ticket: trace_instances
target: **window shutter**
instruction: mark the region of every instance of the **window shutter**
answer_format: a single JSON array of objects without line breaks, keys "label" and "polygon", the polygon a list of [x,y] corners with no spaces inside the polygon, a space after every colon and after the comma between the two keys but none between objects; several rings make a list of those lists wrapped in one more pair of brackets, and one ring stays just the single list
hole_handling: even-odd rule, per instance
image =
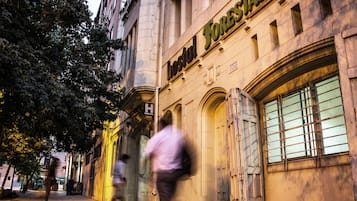
[{"label": "window shutter", "polygon": [[226,99],[227,101],[227,129],[229,141],[230,157],[230,169],[231,191],[231,200],[236,201],[241,201],[245,200],[250,201],[258,201],[263,200],[263,185],[260,144],[257,109],[255,101],[246,93],[240,89],[236,88],[237,89],[231,89]]},{"label": "window shutter", "polygon": [[[340,83],[343,100],[347,133],[350,151],[351,158],[352,172],[352,176],[354,179],[354,186],[357,186],[357,139],[355,134],[357,133],[357,67],[357,60],[356,56],[357,48],[357,28],[351,28],[335,36],[335,42],[337,54],[337,58],[340,78]],[[357,193],[355,189],[354,196],[355,200],[357,200]]]}]

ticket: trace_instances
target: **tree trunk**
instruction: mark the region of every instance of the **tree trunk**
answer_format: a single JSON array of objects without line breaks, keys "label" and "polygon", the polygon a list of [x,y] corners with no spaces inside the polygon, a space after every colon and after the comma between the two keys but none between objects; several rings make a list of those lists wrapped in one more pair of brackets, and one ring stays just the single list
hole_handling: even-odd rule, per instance
[{"label": "tree trunk", "polygon": [[14,168],[11,182],[11,187],[10,185],[11,192],[13,189],[13,184],[15,173],[15,168]]},{"label": "tree trunk", "polygon": [[34,170],[31,174],[32,175],[26,175],[26,183],[25,183],[23,188],[23,192],[26,193],[28,189],[29,183],[32,179],[35,172]]},{"label": "tree trunk", "polygon": [[2,183],[0,193],[0,198],[4,197],[3,196],[5,183],[6,183],[6,180],[8,176],[11,166],[10,163],[8,167]]}]

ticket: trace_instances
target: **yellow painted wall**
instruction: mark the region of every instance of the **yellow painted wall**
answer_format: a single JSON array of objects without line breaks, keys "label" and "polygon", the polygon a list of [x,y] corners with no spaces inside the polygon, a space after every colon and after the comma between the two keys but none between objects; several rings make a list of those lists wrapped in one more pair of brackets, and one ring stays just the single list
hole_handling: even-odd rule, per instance
[{"label": "yellow painted wall", "polygon": [[112,171],[113,165],[115,154],[116,146],[115,144],[118,138],[119,124],[119,119],[112,122],[106,122],[105,127],[102,133],[102,150],[101,157],[96,161],[95,166],[96,171],[95,176],[94,188],[94,192],[93,199],[100,201],[111,201],[113,195],[114,189],[112,183]]},{"label": "yellow painted wall", "polygon": [[265,178],[266,201],[285,201],[283,200],[296,201],[306,200],[313,201],[334,201],[338,200],[345,201],[354,201],[353,193],[351,171],[350,165],[345,166],[339,166],[314,169],[310,169],[295,171],[268,173]]}]

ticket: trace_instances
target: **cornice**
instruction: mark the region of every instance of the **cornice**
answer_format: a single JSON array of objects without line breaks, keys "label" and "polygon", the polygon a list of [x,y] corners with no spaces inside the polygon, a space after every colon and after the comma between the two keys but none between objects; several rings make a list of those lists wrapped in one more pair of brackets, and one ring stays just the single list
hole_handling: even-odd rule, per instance
[{"label": "cornice", "polygon": [[125,112],[130,113],[139,105],[144,102],[149,102],[154,98],[155,88],[156,87],[150,86],[142,86],[138,87],[134,87],[129,90],[125,96],[123,100],[123,103],[122,108]]}]

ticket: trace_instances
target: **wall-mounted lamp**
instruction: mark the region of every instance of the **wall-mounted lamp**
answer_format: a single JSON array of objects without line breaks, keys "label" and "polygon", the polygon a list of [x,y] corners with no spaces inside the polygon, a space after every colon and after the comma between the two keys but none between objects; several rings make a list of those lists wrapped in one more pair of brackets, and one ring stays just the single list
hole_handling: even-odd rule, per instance
[{"label": "wall-mounted lamp", "polygon": [[277,2],[281,5],[286,1],[284,0],[280,0]]},{"label": "wall-mounted lamp", "polygon": [[219,41],[219,43],[218,48],[220,52],[223,52],[224,50],[224,45],[223,41]]},{"label": "wall-mounted lamp", "polygon": [[186,79],[185,72],[183,70],[181,79],[184,80]]},{"label": "wall-mounted lamp", "polygon": [[245,25],[244,30],[247,31],[251,28],[250,27],[248,24],[249,20],[248,18],[244,20]]},{"label": "wall-mounted lamp", "polygon": [[200,57],[198,63],[198,67],[202,67],[203,65],[203,61],[202,57]]}]

